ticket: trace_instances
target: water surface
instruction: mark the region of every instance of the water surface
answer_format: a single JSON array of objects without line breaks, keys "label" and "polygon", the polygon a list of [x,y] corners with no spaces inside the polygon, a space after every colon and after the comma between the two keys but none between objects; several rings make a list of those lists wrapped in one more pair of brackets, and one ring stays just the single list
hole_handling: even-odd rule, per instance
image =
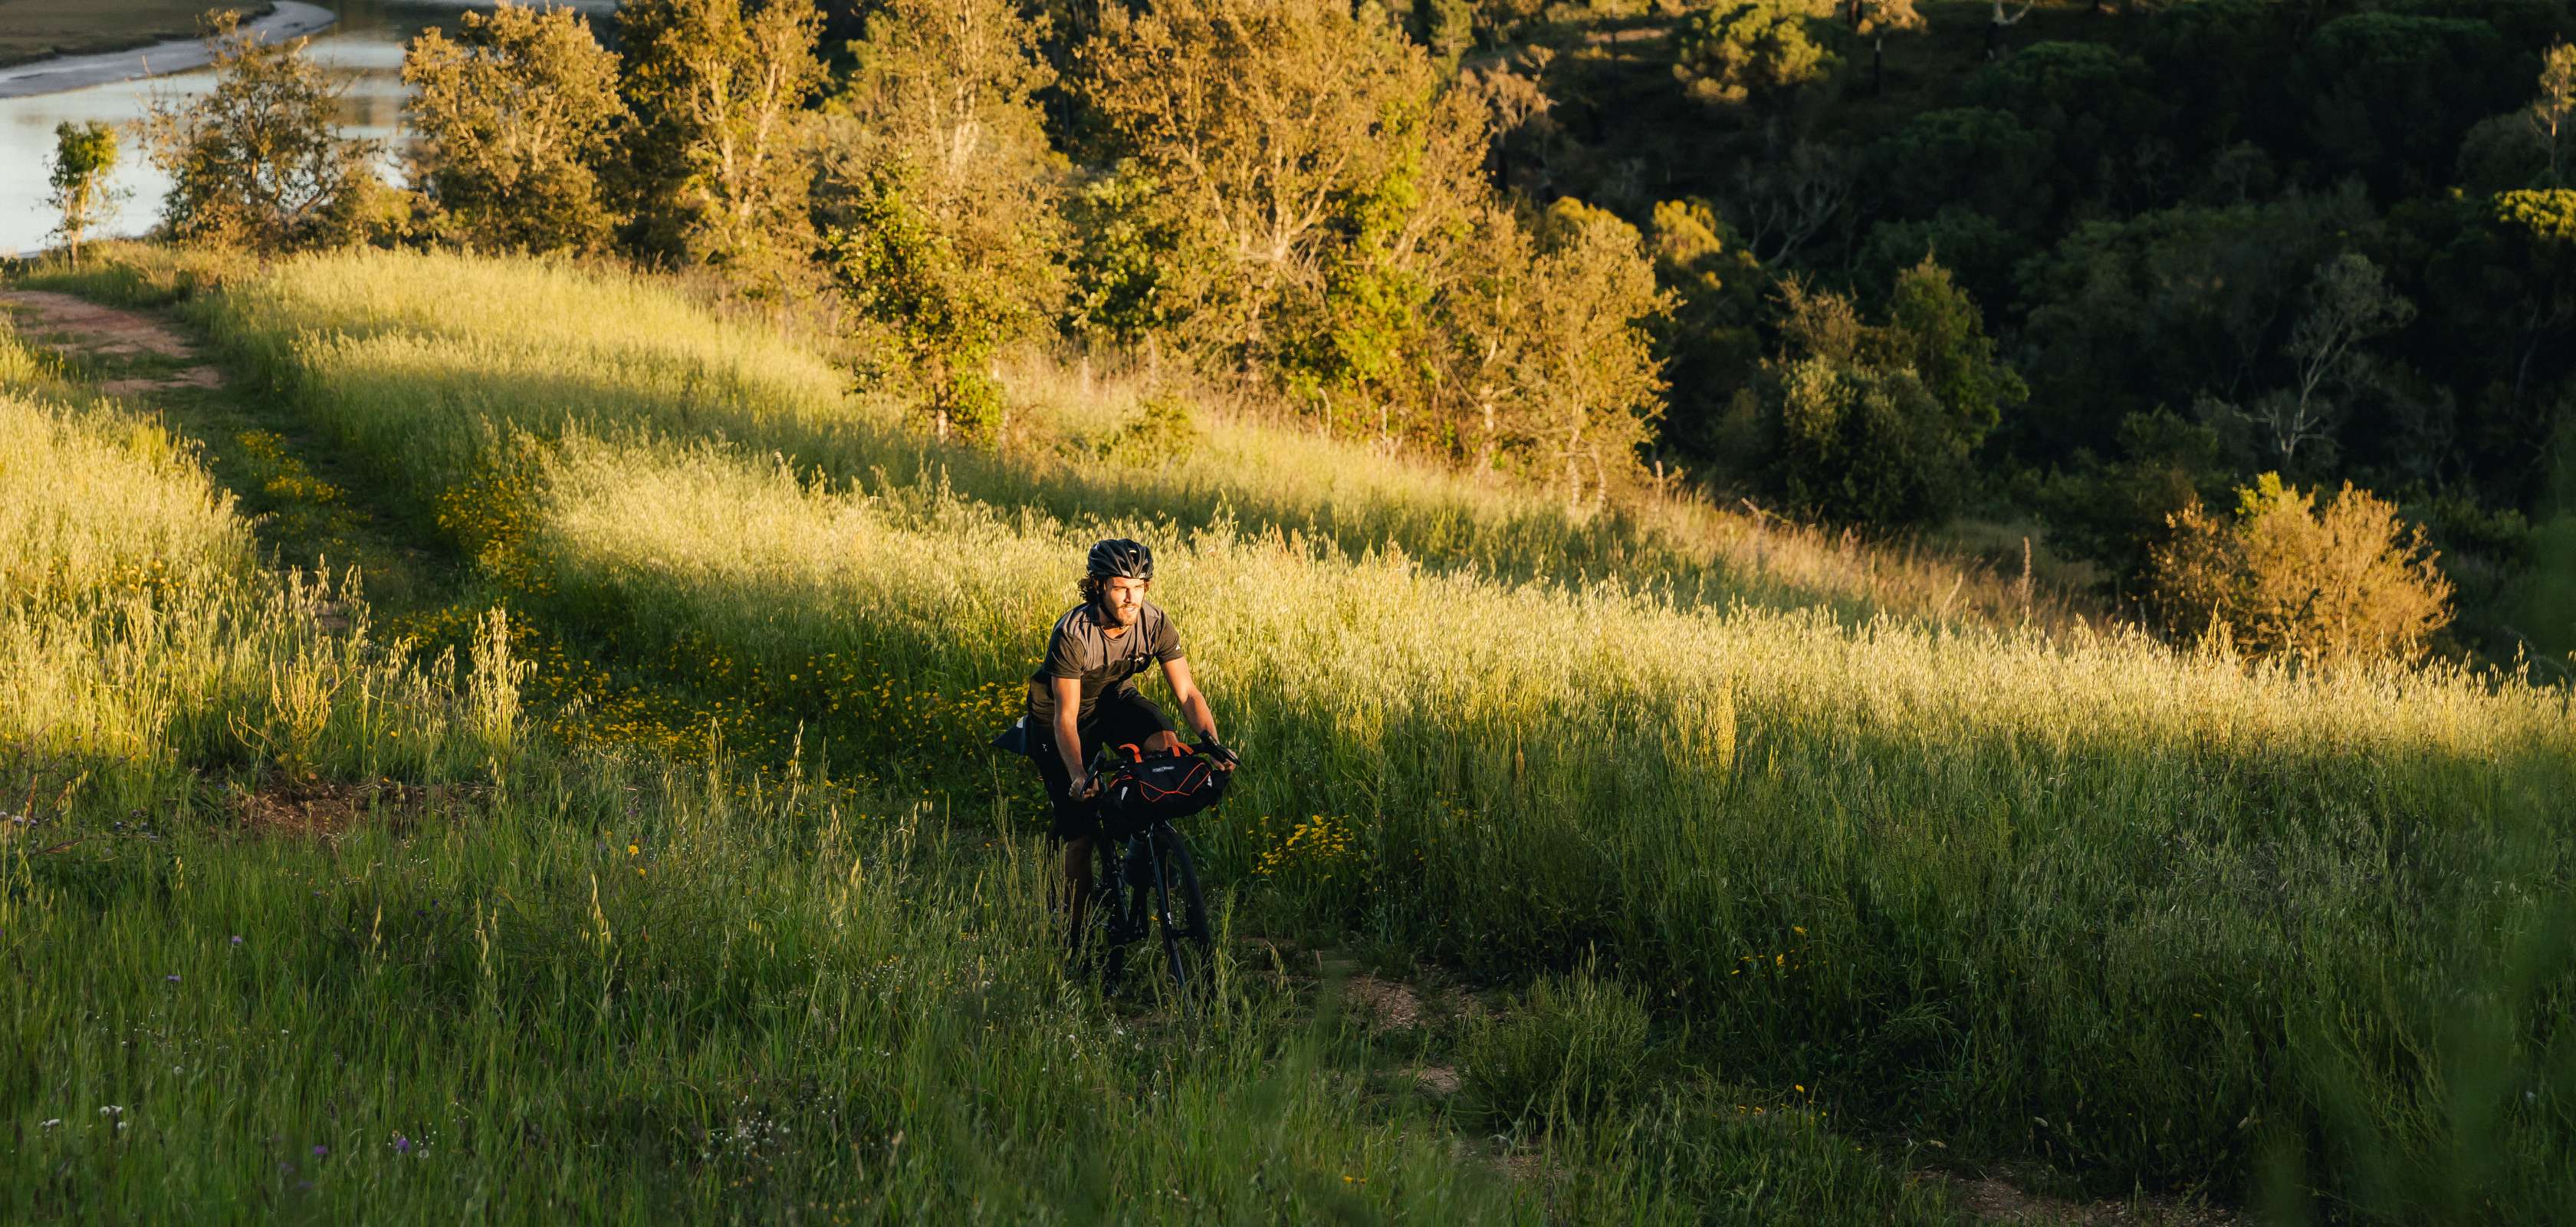
[{"label": "water surface", "polygon": [[[50,247],[57,216],[46,202],[57,124],[99,120],[127,126],[142,118],[156,99],[200,95],[213,87],[213,72],[198,70],[167,76],[111,83],[58,93],[0,99],[0,256]],[[400,181],[391,151],[407,92],[398,78],[403,44],[430,26],[453,27],[460,11],[492,7],[484,0],[310,0],[338,13],[338,22],[310,40],[309,51],[319,63],[350,76],[339,119],[346,134],[387,141],[387,173]],[[114,186],[131,192],[98,235],[139,235],[157,222],[170,180],[150,165],[136,133],[126,130]],[[588,10],[595,25],[605,20],[609,5],[593,2],[575,6]]]}]

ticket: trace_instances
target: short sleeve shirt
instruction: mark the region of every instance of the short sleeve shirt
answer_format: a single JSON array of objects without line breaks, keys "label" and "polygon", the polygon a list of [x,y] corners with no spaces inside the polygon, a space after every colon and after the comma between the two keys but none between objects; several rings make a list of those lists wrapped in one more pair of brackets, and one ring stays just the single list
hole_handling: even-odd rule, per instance
[{"label": "short sleeve shirt", "polygon": [[1032,677],[1031,715],[1040,723],[1054,719],[1053,679],[1079,678],[1082,688],[1077,720],[1090,718],[1101,696],[1115,689],[1132,688],[1134,678],[1156,663],[1168,662],[1184,655],[1178,634],[1170,618],[1153,603],[1140,604],[1136,623],[1114,638],[1104,631],[1115,622],[1104,622],[1093,604],[1087,601],[1066,612],[1053,627],[1043,662]]}]

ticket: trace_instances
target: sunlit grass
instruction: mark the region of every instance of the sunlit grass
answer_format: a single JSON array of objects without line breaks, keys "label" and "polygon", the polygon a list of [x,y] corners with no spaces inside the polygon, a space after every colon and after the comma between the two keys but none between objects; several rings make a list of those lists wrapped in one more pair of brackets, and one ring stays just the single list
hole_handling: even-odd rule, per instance
[{"label": "sunlit grass", "polygon": [[[651,288],[586,272],[425,257],[350,256],[297,262],[201,306],[209,326],[443,523],[500,593],[545,624],[596,634],[637,671],[805,735],[838,765],[897,763],[1011,828],[1020,769],[982,757],[1094,537],[1116,530],[1156,544],[1158,591],[1249,770],[1224,809],[1193,831],[1251,923],[1342,934],[1496,977],[1591,966],[1673,1032],[1671,1061],[1777,1086],[1970,1156],[2049,1162],[2107,1188],[2210,1181],[2234,1196],[2305,1181],[2348,1212],[2393,1219],[2543,1219],[2567,1202],[2576,1153],[2569,817],[2576,751],[2566,692],[2458,669],[2296,672],[2019,613],[2000,587],[1925,564],[1838,572],[1810,537],[1743,537],[1782,558],[1740,568],[1710,528],[1578,520],[1512,492],[1301,439],[1278,425],[1213,416],[1198,450],[1164,463],[1072,468],[1062,454],[935,452],[775,338],[683,312],[668,351],[607,309]],[[1076,440],[1100,425],[1072,409],[1055,433]],[[1644,1142],[1603,1157],[1604,1171],[1639,1162]]]},{"label": "sunlit grass", "polygon": [[452,655],[422,666],[371,641],[355,594],[324,578],[271,576],[256,565],[251,530],[198,462],[164,427],[115,402],[92,399],[72,408],[69,386],[50,378],[14,338],[0,332],[0,434],[9,444],[0,454],[0,746],[92,764],[128,795],[147,795],[186,765],[232,762],[370,778],[389,771],[417,779],[453,776],[507,754],[513,737],[513,671],[504,649],[487,648],[463,678]]},{"label": "sunlit grass", "polygon": [[723,320],[648,277],[587,266],[435,254],[363,252],[299,258],[203,302],[198,312],[220,338],[278,383],[297,389],[348,442],[383,459],[424,501],[459,481],[509,428],[551,435],[570,423],[600,435],[642,430],[685,439],[718,436],[848,479],[944,483],[968,496],[1078,520],[1167,518],[1194,528],[1223,522],[1295,532],[1353,556],[1391,546],[1433,566],[1470,566],[1503,576],[1665,582],[1766,604],[1822,604],[1854,617],[1878,609],[1951,618],[2071,624],[2075,618],[2058,599],[1963,565],[1720,511],[1692,498],[1646,499],[1605,514],[1573,513],[1494,478],[1463,475],[1317,436],[1187,384],[1166,394],[1192,406],[1197,438],[1189,447],[1140,446],[1103,458],[1091,444],[1147,387],[1134,377],[1088,381],[1044,359],[1028,358],[1007,372],[1022,424],[999,452],[936,444],[904,425],[898,405],[849,387],[849,378],[809,348],[749,320]]}]

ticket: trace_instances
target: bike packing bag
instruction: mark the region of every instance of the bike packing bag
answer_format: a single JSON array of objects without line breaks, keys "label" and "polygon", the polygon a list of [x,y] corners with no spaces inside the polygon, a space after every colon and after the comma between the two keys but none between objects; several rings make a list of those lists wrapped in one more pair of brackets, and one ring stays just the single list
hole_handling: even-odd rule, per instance
[{"label": "bike packing bag", "polygon": [[[1216,804],[1223,797],[1229,775],[1216,769],[1214,763],[1182,746],[1167,756],[1138,756],[1113,768],[1104,781],[1098,810],[1105,830],[1114,838],[1120,838],[1156,820],[1166,821],[1193,815]],[[1134,754],[1134,747],[1120,747]]]}]

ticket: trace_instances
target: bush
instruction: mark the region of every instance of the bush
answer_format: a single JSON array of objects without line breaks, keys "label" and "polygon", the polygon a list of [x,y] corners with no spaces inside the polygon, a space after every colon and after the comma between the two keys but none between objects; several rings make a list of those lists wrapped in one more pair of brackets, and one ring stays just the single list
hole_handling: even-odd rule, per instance
[{"label": "bush", "polygon": [[2238,511],[2232,524],[2211,515],[2197,500],[2170,519],[2174,537],[2153,551],[2152,599],[2169,633],[2187,638],[2224,628],[2238,646],[2259,655],[2293,656],[2324,664],[2422,656],[2432,634],[2450,622],[2453,585],[2441,573],[2420,524],[2408,531],[2390,504],[2348,484],[2321,509],[2313,493],[2285,485],[2277,474],[2266,474],[2240,493]]},{"label": "bush", "polygon": [[153,161],[172,181],[164,203],[165,224],[178,240],[265,251],[331,245],[357,237],[350,202],[378,185],[370,164],[376,145],[337,136],[337,109],[344,90],[304,53],[305,39],[268,43],[240,27],[240,13],[223,9],[206,17],[205,34],[217,79],[213,90],[188,100],[156,102],[144,125]]}]

